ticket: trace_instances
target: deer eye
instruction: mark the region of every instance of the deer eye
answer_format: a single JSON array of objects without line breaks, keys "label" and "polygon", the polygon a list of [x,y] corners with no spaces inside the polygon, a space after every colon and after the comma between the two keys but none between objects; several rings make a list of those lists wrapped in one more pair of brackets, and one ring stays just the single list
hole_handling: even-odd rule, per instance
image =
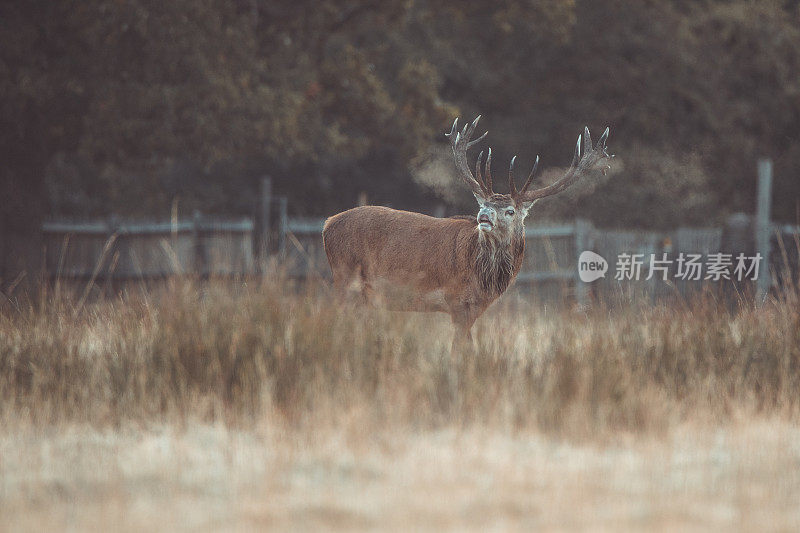
[{"label": "deer eye", "polygon": [[508,210],[504,213],[508,216],[513,216],[515,212],[513,211],[515,210]]}]

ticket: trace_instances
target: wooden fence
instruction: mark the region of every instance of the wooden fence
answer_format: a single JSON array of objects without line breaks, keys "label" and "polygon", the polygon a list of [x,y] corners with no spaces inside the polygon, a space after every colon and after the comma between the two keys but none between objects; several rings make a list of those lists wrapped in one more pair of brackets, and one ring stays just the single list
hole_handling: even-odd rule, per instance
[{"label": "wooden fence", "polygon": [[49,276],[64,279],[87,279],[92,278],[122,280],[157,278],[186,273],[190,273],[206,277],[254,273],[255,264],[253,250],[253,221],[248,219],[229,221],[206,219],[196,213],[193,220],[157,223],[121,223],[115,220],[88,222],[48,222],[43,225],[45,256],[45,268]]},{"label": "wooden fence", "polygon": [[[321,240],[324,219],[287,218],[284,201],[275,212],[278,224],[261,224],[266,230],[256,233],[256,225],[252,219],[220,220],[203,217],[198,213],[190,220],[156,223],[121,223],[115,220],[77,223],[49,222],[43,225],[47,273],[52,277],[81,280],[94,279],[125,280],[159,278],[183,274],[192,274],[204,277],[266,275],[266,252],[280,259],[290,275],[297,278],[330,276]],[[582,220],[569,224],[534,226],[526,228],[526,256],[515,286],[517,290],[544,302],[573,301],[583,304],[592,299],[607,300],[641,298],[657,299],[674,294],[686,295],[704,287],[704,281],[683,281],[672,276],[665,282],[658,275],[648,278],[647,259],[652,254],[676,257],[681,253],[706,255],[722,251],[753,254],[752,221],[747,219],[740,228],[681,228],[671,232],[601,230]],[[772,256],[762,268],[772,271],[772,284],[779,284],[787,272],[797,274],[797,226],[773,226]],[[608,261],[606,276],[591,283],[583,283],[578,276],[578,257],[583,250],[594,251]],[[615,280],[615,265],[620,254],[639,254],[646,259],[639,280]]]}]

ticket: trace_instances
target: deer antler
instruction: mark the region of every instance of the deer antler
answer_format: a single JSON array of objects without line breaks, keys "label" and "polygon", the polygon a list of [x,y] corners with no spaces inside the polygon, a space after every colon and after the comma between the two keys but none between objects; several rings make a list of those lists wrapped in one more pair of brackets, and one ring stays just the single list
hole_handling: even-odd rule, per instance
[{"label": "deer antler", "polygon": [[469,141],[481,117],[480,115],[471,123],[467,123],[461,131],[458,131],[458,118],[456,118],[451,129],[450,133],[444,134],[449,138],[455,161],[458,170],[462,178],[472,190],[475,195],[482,198],[487,198],[492,195],[491,186],[491,176],[490,172],[491,150],[489,150],[489,154],[487,160],[487,176],[488,186],[484,181],[480,171],[480,164],[482,157],[482,152],[479,157],[476,172],[478,176],[477,180],[469,168],[466,154],[467,150],[482,140],[488,133],[488,131],[475,140]]},{"label": "deer antler", "polygon": [[[581,134],[578,137],[571,165],[563,177],[548,186],[530,191],[527,190],[533,180],[539,161],[538,156],[531,172],[522,189],[518,193],[513,185],[513,158],[509,172],[512,195],[515,201],[522,202],[534,202],[541,198],[559,193],[571,186],[583,176],[593,170],[597,164],[613,157],[607,153],[606,144],[609,133],[609,127],[604,132],[593,149],[590,134],[587,126],[584,131],[583,155],[581,157]],[[603,173],[611,167],[606,163]]]}]

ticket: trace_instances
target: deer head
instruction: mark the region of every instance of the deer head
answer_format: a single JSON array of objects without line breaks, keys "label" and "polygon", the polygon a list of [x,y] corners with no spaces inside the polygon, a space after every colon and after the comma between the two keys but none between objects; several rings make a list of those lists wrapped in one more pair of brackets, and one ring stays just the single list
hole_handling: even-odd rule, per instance
[{"label": "deer head", "polygon": [[[458,117],[454,122],[450,132],[446,135],[450,141],[456,166],[460,176],[471,189],[479,205],[479,211],[477,215],[478,229],[482,237],[498,241],[508,241],[514,235],[523,231],[523,223],[532,205],[540,199],[563,191],[575,183],[583,176],[603,164],[602,170],[604,174],[609,167],[608,160],[613,157],[605,151],[610,128],[605,131],[593,148],[588,126],[584,131],[583,137],[578,135],[572,162],[565,175],[551,185],[537,189],[529,190],[535,176],[539,161],[538,156],[522,188],[517,190],[513,175],[516,156],[511,159],[509,170],[509,194],[499,194],[492,191],[493,181],[491,170],[492,153],[489,147],[484,168],[482,151],[478,157],[474,176],[469,167],[467,159],[467,150],[482,140],[488,133],[488,131],[475,140],[470,140],[481,117],[479,115],[473,122],[465,124],[462,130],[458,131]],[[580,152],[583,139],[583,153]]]}]

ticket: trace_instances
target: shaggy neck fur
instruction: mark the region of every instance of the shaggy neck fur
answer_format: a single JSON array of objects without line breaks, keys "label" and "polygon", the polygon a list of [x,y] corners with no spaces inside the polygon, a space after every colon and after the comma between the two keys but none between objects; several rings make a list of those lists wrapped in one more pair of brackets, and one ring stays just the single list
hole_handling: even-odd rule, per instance
[{"label": "shaggy neck fur", "polygon": [[521,258],[524,252],[524,233],[520,236],[517,231],[508,239],[500,240],[479,232],[476,259],[476,268],[482,289],[488,293],[497,296],[503,293],[511,282],[521,263]]}]

